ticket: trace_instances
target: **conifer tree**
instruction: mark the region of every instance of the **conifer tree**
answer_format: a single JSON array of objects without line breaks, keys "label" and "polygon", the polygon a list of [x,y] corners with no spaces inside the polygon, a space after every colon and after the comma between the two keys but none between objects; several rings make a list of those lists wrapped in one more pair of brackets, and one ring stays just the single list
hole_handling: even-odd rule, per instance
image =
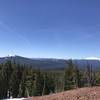
[{"label": "conifer tree", "polygon": [[76,84],[75,81],[76,83],[75,70],[75,66],[72,61],[73,60],[69,60],[68,62],[67,60],[67,67],[65,71],[64,80],[64,90],[69,90],[74,88]]},{"label": "conifer tree", "polygon": [[95,81],[96,83],[95,73],[93,72],[92,65],[87,64],[85,74],[84,73],[87,84],[85,85],[90,87],[95,85],[96,84]]},{"label": "conifer tree", "polygon": [[77,65],[76,65],[75,69],[75,73],[76,83],[76,87],[79,88],[84,86],[83,78],[83,74],[79,69]]},{"label": "conifer tree", "polygon": [[19,90],[22,77],[22,70],[19,64],[16,64],[16,65],[12,74],[10,82],[10,90],[13,98],[14,97],[15,98],[19,96]]},{"label": "conifer tree", "polygon": [[35,75],[34,87],[33,91],[33,95],[37,96],[41,96],[42,94],[44,81],[43,80],[43,74],[39,71],[41,70],[37,70],[36,74]]},{"label": "conifer tree", "polygon": [[[11,77],[13,70],[11,61],[6,61],[4,65],[3,63],[2,73],[1,71],[2,75],[3,85],[4,87],[2,93],[3,91],[3,98],[7,98],[7,94],[9,90],[10,85],[9,85]],[[9,98],[9,97],[8,96],[8,98]]]}]

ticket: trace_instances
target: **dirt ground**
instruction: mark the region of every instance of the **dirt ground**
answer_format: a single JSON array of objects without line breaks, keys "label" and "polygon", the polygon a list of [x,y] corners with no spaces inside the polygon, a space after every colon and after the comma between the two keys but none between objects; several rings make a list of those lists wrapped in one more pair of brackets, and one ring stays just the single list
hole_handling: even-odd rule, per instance
[{"label": "dirt ground", "polygon": [[46,96],[34,97],[32,97],[25,100],[100,100],[100,87],[94,87],[92,88],[84,88],[72,90],[60,93],[50,95]]}]

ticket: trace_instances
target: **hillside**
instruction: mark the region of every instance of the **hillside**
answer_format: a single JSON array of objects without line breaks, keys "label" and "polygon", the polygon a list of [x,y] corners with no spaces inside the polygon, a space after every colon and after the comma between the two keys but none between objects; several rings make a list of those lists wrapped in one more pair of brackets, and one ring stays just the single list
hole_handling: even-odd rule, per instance
[{"label": "hillside", "polygon": [[[8,60],[14,61],[18,63],[27,65],[37,67],[35,68],[45,69],[49,70],[47,69],[56,70],[64,70],[62,69],[66,68],[66,61],[68,60],[62,59],[56,59],[50,58],[52,59],[48,58],[29,58],[18,56],[7,56],[9,57],[4,57],[0,58],[0,63],[4,63],[7,59]],[[84,69],[86,65],[89,64],[93,66],[93,69],[99,69],[100,67],[100,60],[94,59],[74,59],[73,62],[74,63],[78,65],[79,67],[83,69],[83,67]]]},{"label": "hillside", "polygon": [[65,60],[61,59],[56,59],[42,58],[29,58],[18,56],[7,56],[9,57],[4,57],[0,58],[0,63],[3,63],[8,60],[14,61],[18,63],[23,64],[30,66],[34,66],[35,68],[46,69],[51,69],[55,70],[56,68],[56,70],[60,69],[60,70],[65,68],[66,65]]},{"label": "hillside", "polygon": [[54,94],[46,96],[37,97],[33,97],[25,100],[100,100],[100,87],[94,87],[92,88],[84,88],[72,90],[65,92]]}]

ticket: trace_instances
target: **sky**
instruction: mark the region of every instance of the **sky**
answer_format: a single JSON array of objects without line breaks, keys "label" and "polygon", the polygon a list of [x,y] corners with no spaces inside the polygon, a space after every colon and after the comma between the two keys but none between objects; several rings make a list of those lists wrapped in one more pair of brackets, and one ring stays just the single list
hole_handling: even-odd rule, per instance
[{"label": "sky", "polygon": [[14,55],[18,55],[26,57],[39,58],[77,58],[96,57],[100,57],[100,0],[0,0],[0,56]]}]

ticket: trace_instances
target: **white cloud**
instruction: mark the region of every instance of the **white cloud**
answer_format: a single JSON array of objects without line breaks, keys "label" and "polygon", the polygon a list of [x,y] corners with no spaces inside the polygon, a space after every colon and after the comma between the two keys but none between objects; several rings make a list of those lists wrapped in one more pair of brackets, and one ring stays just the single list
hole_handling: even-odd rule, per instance
[{"label": "white cloud", "polygon": [[100,60],[100,58],[98,57],[88,57],[84,59],[88,60]]}]

